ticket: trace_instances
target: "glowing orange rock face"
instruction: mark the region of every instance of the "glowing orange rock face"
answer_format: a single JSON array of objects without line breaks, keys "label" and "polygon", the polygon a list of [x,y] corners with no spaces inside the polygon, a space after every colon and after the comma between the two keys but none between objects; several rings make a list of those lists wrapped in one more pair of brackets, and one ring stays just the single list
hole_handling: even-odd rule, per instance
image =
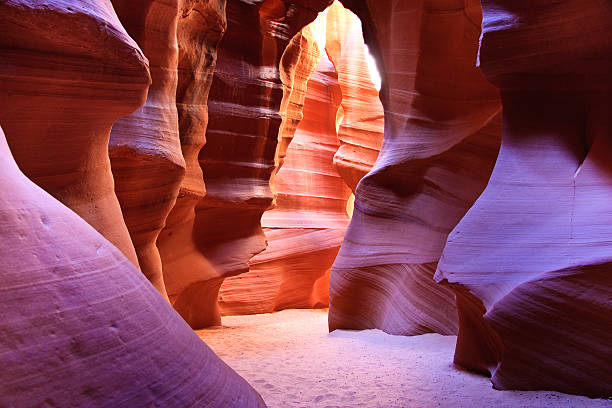
[{"label": "glowing orange rock face", "polygon": [[2,65],[0,69],[0,120],[15,159],[28,177],[78,214],[116,246],[137,267],[138,261],[115,194],[108,153],[109,132],[114,121],[138,108],[145,100],[150,77],[146,59],[136,44],[123,29],[110,3],[104,0],[35,2],[25,1],[3,2],[0,6]]},{"label": "glowing orange rock face", "polygon": [[[115,122],[111,134],[109,151],[115,183],[115,191],[121,205],[122,213],[136,251],[141,270],[163,296],[167,296],[163,279],[162,264],[156,244],[157,238],[176,199],[185,170],[185,162],[181,153],[176,105],[178,50],[176,31],[179,9],[179,0],[168,1],[146,0],[136,3],[131,0],[113,0],[114,7],[123,25],[131,36],[139,45],[149,61],[152,81],[145,104],[134,113]],[[203,33],[212,28],[199,27]]]},{"label": "glowing orange rock face", "polygon": [[[181,25],[179,21],[179,51],[179,68],[178,105],[180,134],[187,170],[176,205],[168,217],[167,228],[162,232],[158,241],[163,264],[164,278],[170,301],[192,327],[199,328],[221,323],[217,303],[218,290],[225,277],[248,271],[248,259],[265,249],[265,240],[259,218],[272,202],[269,180],[272,173],[280,120],[279,110],[283,92],[278,66],[287,44],[296,32],[315,18],[317,11],[327,6],[327,1],[296,3],[287,8],[279,2],[253,2],[238,0],[229,0],[224,11],[227,16],[227,29],[221,24],[214,36],[225,32],[217,48],[218,58],[212,76],[212,69],[205,73],[197,70],[202,66],[208,67],[209,62],[188,43],[181,47]],[[207,124],[206,102],[198,92],[202,87],[182,86],[182,63],[187,65],[186,75],[211,85],[208,98],[209,120]],[[194,20],[210,24],[209,20],[186,13]]]},{"label": "glowing orange rock face", "polygon": [[487,82],[475,66],[480,30],[480,4],[476,1],[410,1],[372,2],[347,2],[360,16],[371,42],[370,50],[377,56],[383,79],[382,98],[385,114],[385,140],[374,168],[360,182],[356,190],[355,210],[344,241],[331,273],[329,329],[344,328],[358,329],[379,328],[394,334],[418,334],[431,331],[446,334],[456,333],[458,326],[454,295],[449,288],[436,284],[433,276],[448,234],[484,189],[498,151],[500,133],[498,116],[500,105],[497,90]]},{"label": "glowing orange rock face", "polygon": [[612,169],[609,158],[612,153],[610,118],[612,84],[610,80],[612,44],[612,4],[600,1],[540,1],[523,8],[518,2],[485,0],[480,64],[487,78],[501,90],[503,105],[503,138],[499,156],[487,188],[449,236],[436,276],[438,280],[451,284],[457,295],[460,323],[455,362],[470,369],[491,373],[493,386],[500,389],[550,389],[593,396],[612,396],[612,348],[612,304],[612,248],[610,244],[612,204]]},{"label": "glowing orange rock face", "polygon": [[[217,1],[182,1],[179,13],[177,32],[177,40],[179,48],[178,63],[178,81],[176,95],[180,144],[186,168],[176,201],[157,240],[157,245],[162,261],[164,282],[171,303],[187,321],[195,326],[203,326],[217,324],[216,309],[203,294],[192,299],[182,296],[192,283],[198,281],[199,277],[211,274],[213,270],[208,261],[199,249],[194,239],[195,207],[206,193],[202,169],[198,161],[198,156],[206,141],[205,135],[208,122],[207,100],[217,56],[216,48],[226,28],[225,0]],[[193,301],[193,307],[201,312],[199,322],[197,316],[187,316],[187,307],[183,303]],[[200,304],[196,299],[202,299]]]},{"label": "glowing orange rock face", "polygon": [[336,70],[342,94],[341,113],[338,135],[341,145],[334,157],[334,165],[341,176],[354,192],[358,182],[372,167],[379,153],[382,143],[384,128],[384,111],[368,65],[368,52],[364,43],[361,23],[358,17],[344,7],[336,0],[327,11],[326,43],[325,48]]},{"label": "glowing orange rock face", "polygon": [[[262,215],[262,223],[268,244],[266,250],[251,260],[249,272],[225,280],[220,291],[220,304],[223,314],[260,313],[294,307],[305,308],[327,306],[329,271],[338,250],[348,222],[347,200],[362,171],[372,165],[383,135],[382,108],[375,86],[370,78],[359,20],[354,14],[336,3],[291,41],[299,43],[301,55],[289,48],[282,60],[295,59],[291,73],[291,88],[285,88],[283,118],[277,151],[278,172],[271,181],[276,206]],[[343,147],[349,147],[353,158],[338,165],[337,159]],[[335,67],[328,58],[330,38],[333,39]],[[335,71],[341,67],[343,83]],[[316,71],[309,77],[317,62]],[[371,117],[370,112],[379,112]]]},{"label": "glowing orange rock face", "polygon": [[305,308],[327,306],[329,271],[336,255],[349,220],[346,210],[347,200],[351,192],[333,167],[333,158],[339,146],[336,130],[336,120],[340,99],[340,90],[334,68],[326,56],[322,55],[316,70],[309,79],[303,111],[303,117],[287,150],[284,163],[274,179],[275,208],[265,213],[261,220],[268,242],[268,248],[250,261],[250,272],[226,280],[221,288],[220,301],[222,312],[226,314],[255,313],[269,312],[291,307]]}]

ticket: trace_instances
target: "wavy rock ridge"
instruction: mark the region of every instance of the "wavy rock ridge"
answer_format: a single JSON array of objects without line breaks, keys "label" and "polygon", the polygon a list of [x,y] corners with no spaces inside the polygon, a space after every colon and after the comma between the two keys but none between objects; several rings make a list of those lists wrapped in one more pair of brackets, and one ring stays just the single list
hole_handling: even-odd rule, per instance
[{"label": "wavy rock ridge", "polygon": [[612,306],[609,301],[612,297],[610,226],[612,183],[609,157],[612,146],[609,142],[612,83],[607,74],[612,66],[604,56],[612,53],[611,4],[595,1],[539,2],[538,7],[520,8],[511,1],[483,1],[484,14],[480,64],[487,78],[500,89],[503,103],[503,137],[500,153],[490,180],[484,192],[449,236],[435,278],[450,285],[456,293],[460,322],[455,361],[458,365],[492,374],[492,384],[498,389],[550,389],[593,396],[612,396],[612,372],[608,362],[612,360]]},{"label": "wavy rock ridge", "polygon": [[382,100],[385,111],[385,140],[373,169],[357,185],[353,217],[331,273],[329,330],[339,328],[362,329],[379,328],[393,334],[413,335],[432,331],[444,334],[455,334],[458,326],[454,295],[450,289],[436,284],[433,275],[448,234],[484,189],[496,156],[499,143],[499,119],[500,103],[496,89],[487,82],[474,65],[480,32],[480,6],[478,1],[410,2],[344,2],[361,17],[383,77]]}]

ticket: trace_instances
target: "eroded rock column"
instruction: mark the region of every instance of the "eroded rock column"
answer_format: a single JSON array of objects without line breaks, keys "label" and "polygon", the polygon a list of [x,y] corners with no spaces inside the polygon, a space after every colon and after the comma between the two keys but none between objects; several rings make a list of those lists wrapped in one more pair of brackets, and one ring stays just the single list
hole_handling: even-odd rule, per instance
[{"label": "eroded rock column", "polygon": [[[169,1],[147,0],[136,2],[129,0],[112,0],[115,10],[130,35],[139,45],[149,60],[152,81],[145,104],[134,113],[117,121],[113,126],[109,147],[109,151],[115,183],[115,189],[142,271],[163,296],[167,296],[162,273],[162,264],[156,244],[157,238],[176,199],[185,170],[185,163],[181,151],[176,103],[178,54],[177,31],[180,0]],[[201,31],[213,29],[202,26]]]},{"label": "eroded rock column", "polygon": [[[176,202],[166,220],[166,225],[159,236],[157,245],[162,259],[164,281],[169,298],[174,307],[189,324],[199,327],[217,324],[215,301],[211,302],[205,292],[193,297],[187,295],[194,289],[189,286],[201,276],[207,276],[212,273],[212,267],[198,248],[194,240],[195,207],[206,193],[202,170],[198,161],[198,156],[206,141],[205,135],[208,122],[207,100],[217,56],[217,46],[226,29],[225,0],[213,1],[203,1],[183,0],[179,12],[177,35],[179,48],[178,77],[176,100],[179,119],[179,132],[182,154],[185,161],[186,171],[180,187]],[[196,310],[195,314],[189,314],[191,310]]]},{"label": "eroded rock column", "polygon": [[109,133],[114,121],[138,108],[144,102],[150,81],[147,59],[122,27],[109,0],[33,2],[25,0],[4,2],[0,6],[0,23],[2,30],[0,41],[0,57],[3,63],[0,67],[0,121],[14,156],[23,172],[36,183],[78,214],[116,246],[137,267],[138,261],[115,194],[108,153]]},{"label": "eroded rock column", "polygon": [[481,10],[478,1],[445,0],[447,1],[343,2],[361,17],[371,50],[376,55],[383,82],[381,97],[385,112],[385,135],[381,151],[374,167],[357,186],[353,217],[331,274],[329,323],[331,330],[338,328],[363,329],[378,328],[394,334],[418,334],[431,331],[446,334],[456,333],[458,326],[454,295],[448,288],[435,284],[433,276],[447,236],[483,190],[490,175],[499,144],[499,122],[496,118],[500,110],[497,90],[487,82],[474,65],[480,33]]},{"label": "eroded rock column", "polygon": [[609,158],[612,153],[610,118],[612,111],[609,55],[612,51],[612,4],[601,1],[541,1],[527,8],[509,1],[483,1],[483,35],[479,58],[482,70],[488,79],[501,90],[504,114],[502,146],[493,173],[485,191],[449,236],[436,276],[438,280],[451,285],[457,294],[460,323],[455,359],[458,365],[491,374],[494,387],[501,389],[550,389],[593,396],[610,396],[612,372],[608,363],[612,358],[612,327],[610,299],[612,295],[612,257],[610,217],[612,213],[612,173]]},{"label": "eroded rock column", "polygon": [[329,271],[339,248],[349,220],[346,208],[350,190],[333,167],[333,157],[339,147],[337,132],[337,115],[341,94],[334,67],[323,53],[317,67],[309,80],[303,110],[303,117],[287,150],[283,166],[279,170],[272,185],[275,197],[275,208],[264,213],[261,221],[268,243],[266,250],[250,260],[250,272],[225,280],[220,293],[220,302],[223,313],[232,314],[270,312],[287,308],[302,308],[323,307],[328,305],[328,291]]},{"label": "eroded rock column", "polygon": [[0,129],[0,228],[0,281],[2,318],[0,322],[0,352],[3,368],[0,372],[0,406],[66,406],[81,407],[102,406],[127,407],[160,405],[167,407],[265,407],[263,400],[249,385],[210,350],[120,251],[73,212],[33,183],[21,173],[13,159]]},{"label": "eroded rock column", "polygon": [[[193,194],[189,206],[182,207],[183,215],[177,218],[181,227],[164,235],[166,249],[161,250],[169,296],[175,307],[193,327],[203,327],[220,323],[217,301],[218,290],[225,277],[248,271],[248,259],[265,248],[265,239],[259,222],[261,215],[273,201],[268,182],[273,169],[280,118],[279,111],[282,95],[278,65],[289,41],[300,29],[314,19],[318,11],[326,7],[328,1],[279,3],[274,1],[252,2],[233,0],[227,2],[227,29],[218,47],[218,57],[209,97],[210,120],[206,132],[206,147],[200,151],[194,148],[190,153],[199,155],[199,166],[204,172],[206,195],[202,198],[204,189],[201,179],[192,178]],[[190,123],[202,130],[202,121]],[[191,165],[186,156],[188,181]],[[179,63],[179,93],[181,88]],[[198,172],[194,164],[194,175]]]},{"label": "eroded rock column", "polygon": [[368,52],[364,43],[361,22],[357,16],[343,7],[339,1],[335,1],[328,9],[326,29],[326,50],[338,74],[338,79],[342,93],[341,112],[338,134],[341,145],[334,157],[335,168],[354,192],[359,181],[373,166],[378,156],[382,144],[384,129],[384,112],[374,80],[373,75],[368,64]]}]

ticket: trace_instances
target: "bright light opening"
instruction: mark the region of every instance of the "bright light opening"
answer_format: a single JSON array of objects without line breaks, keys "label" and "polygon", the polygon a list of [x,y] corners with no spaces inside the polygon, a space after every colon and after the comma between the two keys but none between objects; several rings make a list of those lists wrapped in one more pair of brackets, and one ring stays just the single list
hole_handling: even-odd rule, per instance
[{"label": "bright light opening", "polygon": [[365,48],[367,62],[369,70],[371,80],[375,86],[378,91],[380,91],[382,83],[382,79],[378,71],[375,59],[374,58],[369,51],[367,44],[364,44]]}]

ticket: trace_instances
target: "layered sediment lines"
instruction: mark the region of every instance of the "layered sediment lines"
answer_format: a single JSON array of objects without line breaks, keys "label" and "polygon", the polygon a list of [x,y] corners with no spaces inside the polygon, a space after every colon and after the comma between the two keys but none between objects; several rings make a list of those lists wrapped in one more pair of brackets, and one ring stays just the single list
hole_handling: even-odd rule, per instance
[{"label": "layered sediment lines", "polygon": [[328,305],[328,287],[329,271],[336,255],[349,220],[346,208],[351,191],[333,167],[333,158],[339,146],[336,128],[341,93],[334,67],[323,53],[315,71],[309,79],[303,109],[303,117],[287,150],[283,165],[277,173],[272,185],[276,206],[264,214],[261,221],[268,243],[266,250],[251,260],[249,272],[225,280],[221,288],[219,300],[223,314],[241,314],[269,312],[286,308],[301,308],[324,307]]},{"label": "layered sediment lines", "polygon": [[164,277],[169,297],[174,306],[192,327],[200,328],[221,323],[216,299],[223,278],[247,271],[249,258],[265,249],[265,238],[260,225],[261,214],[273,203],[268,181],[273,170],[280,120],[279,110],[283,93],[278,66],[284,51],[292,37],[305,25],[314,19],[318,10],[325,8],[327,1],[284,3],[269,1],[255,3],[239,0],[229,0],[225,6],[216,8],[227,15],[227,27],[220,25],[219,34],[224,31],[223,38],[218,42],[216,66],[204,75],[193,76],[195,81],[205,81],[210,88],[208,103],[211,120],[207,122],[206,102],[191,85],[181,86],[182,62],[192,70],[210,66],[208,60],[188,47],[185,55],[181,57],[181,25],[179,21],[179,83],[177,95],[180,134],[187,170],[175,207],[168,218],[166,230],[160,235],[159,245],[164,267]]},{"label": "layered sediment lines", "polygon": [[[180,1],[145,0],[136,4],[131,0],[113,0],[114,7],[123,25],[148,58],[152,80],[145,104],[129,116],[120,119],[113,125],[109,146],[109,151],[115,184],[115,191],[121,205],[122,213],[136,251],[141,270],[163,296],[167,296],[163,279],[161,259],[156,244],[157,238],[176,199],[185,170],[185,163],[181,151],[176,103],[178,54],[177,29]],[[203,32],[209,27],[200,27]]]},{"label": "layered sediment lines", "polygon": [[50,2],[17,1],[3,2],[0,6],[0,23],[3,32],[0,41],[3,64],[0,68],[0,120],[14,156],[23,172],[36,183],[78,214],[116,246],[137,267],[138,261],[115,194],[108,153],[109,132],[114,121],[138,108],[144,102],[150,81],[147,59],[122,27],[110,3],[104,0],[74,1],[57,0]]},{"label": "layered sediment lines", "polygon": [[1,307],[4,315],[0,323],[0,352],[3,368],[0,374],[0,406],[68,406],[79,407],[102,406],[127,407],[161,405],[168,407],[202,406],[265,407],[261,397],[206,346],[137,269],[110,243],[83,220],[24,176],[15,164],[0,128],[0,185],[4,194],[0,198],[0,255],[3,261],[0,271]]},{"label": "layered sediment lines", "polygon": [[374,165],[382,144],[384,129],[384,112],[379,97],[379,92],[374,82],[373,73],[368,63],[368,52],[363,39],[361,22],[357,16],[345,8],[336,0],[327,11],[326,24],[326,39],[325,48],[330,59],[333,63],[338,76],[338,80],[342,93],[342,97],[338,136],[341,145],[334,157],[335,168],[354,192],[359,181]]},{"label": "layered sediment lines", "polygon": [[[157,244],[162,262],[164,283],[171,303],[174,307],[189,324],[196,326],[213,325],[219,323],[214,317],[216,308],[202,296],[204,303],[198,303],[197,298],[185,300],[184,293],[197,278],[211,273],[212,267],[197,246],[193,236],[196,205],[206,194],[202,170],[198,161],[198,155],[206,141],[205,137],[208,120],[207,100],[217,56],[217,46],[226,29],[225,1],[185,1],[181,2],[177,27],[178,57],[178,81],[176,91],[176,102],[181,150],[185,163],[185,174],[180,186],[176,201],[167,217],[165,226],[158,237]],[[193,308],[202,310],[201,314],[189,315],[189,306],[185,304],[193,300]]]},{"label": "layered sediment lines", "polygon": [[612,360],[612,305],[612,256],[610,219],[612,212],[612,169],[608,159],[612,151],[610,121],[612,84],[608,74],[610,70],[612,4],[598,1],[538,2],[538,7],[520,8],[511,1],[483,1],[484,14],[480,64],[487,78],[501,89],[504,113],[502,146],[492,176],[482,195],[449,236],[436,275],[437,280],[449,285],[457,294],[460,324],[454,363],[467,368],[492,374],[493,387],[500,389],[549,389],[592,396],[612,396],[612,372],[608,362]]},{"label": "layered sediment lines", "polygon": [[355,211],[331,274],[329,330],[340,328],[361,329],[378,328],[390,333],[412,335],[431,331],[446,334],[456,333],[458,325],[454,294],[450,289],[436,284],[433,275],[448,234],[470,207],[485,187],[498,151],[500,133],[499,120],[500,103],[497,90],[485,80],[474,64],[478,47],[481,14],[479,1],[433,1],[384,3],[372,1],[360,5],[344,2],[361,17],[370,42],[370,50],[377,56],[383,82],[381,93],[385,116],[385,134],[382,148],[374,167],[360,182],[356,190]]}]

